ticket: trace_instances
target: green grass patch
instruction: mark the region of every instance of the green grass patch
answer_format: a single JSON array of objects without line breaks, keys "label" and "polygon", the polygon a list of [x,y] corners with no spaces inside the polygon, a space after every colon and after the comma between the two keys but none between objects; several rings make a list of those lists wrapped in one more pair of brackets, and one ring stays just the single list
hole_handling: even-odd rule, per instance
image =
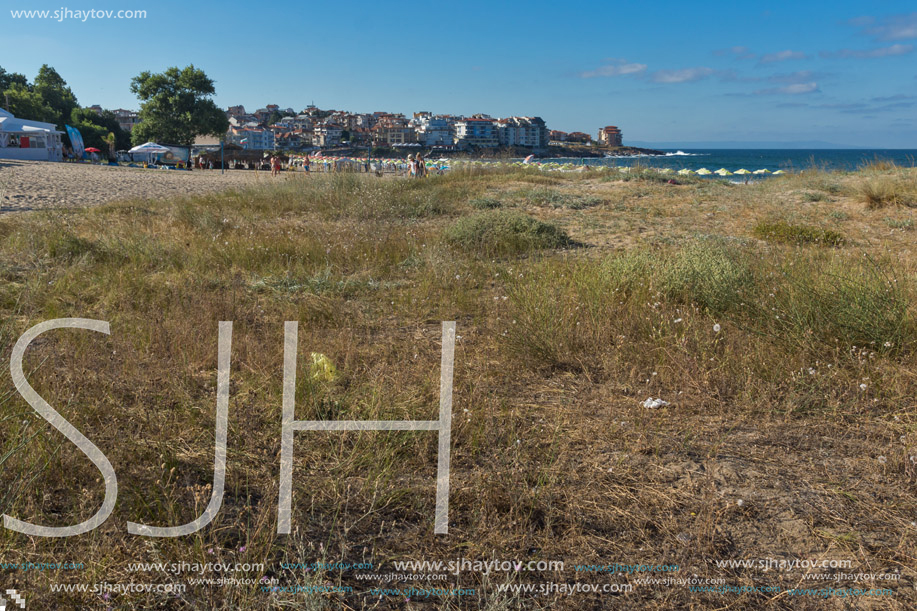
[{"label": "green grass patch", "polygon": [[489,197],[483,197],[479,198],[475,198],[469,201],[470,206],[478,210],[488,210],[500,208],[504,205],[500,200]]},{"label": "green grass patch", "polygon": [[910,231],[914,229],[914,223],[913,219],[895,219],[887,217],[885,221],[888,226],[893,229],[899,229],[903,230]]},{"label": "green grass patch", "polygon": [[563,230],[552,224],[546,223],[519,212],[496,210],[460,218],[445,231],[445,240],[454,247],[467,252],[479,252],[488,255],[507,255],[542,249],[560,248],[573,245],[572,241]]},{"label": "green grass patch", "polygon": [[827,246],[839,246],[845,243],[845,238],[840,232],[830,229],[825,229],[808,225],[792,224],[784,220],[774,221],[761,220],[754,228],[753,232],[756,237],[769,242],[802,245],[811,244]]},{"label": "green grass patch", "polygon": [[540,188],[538,189],[530,189],[522,191],[518,194],[529,204],[541,207],[563,208],[579,210],[600,205],[604,202],[601,198],[565,193],[550,189]]}]

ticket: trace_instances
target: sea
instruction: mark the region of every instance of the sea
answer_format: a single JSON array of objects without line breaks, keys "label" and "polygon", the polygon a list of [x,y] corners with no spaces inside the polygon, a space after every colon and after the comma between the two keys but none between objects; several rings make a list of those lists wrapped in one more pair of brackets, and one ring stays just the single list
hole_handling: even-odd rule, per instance
[{"label": "sea", "polygon": [[578,165],[625,167],[644,166],[662,168],[697,170],[703,168],[714,171],[724,168],[732,173],[742,168],[751,171],[766,169],[772,172],[779,170],[794,172],[814,168],[833,171],[853,171],[871,162],[880,161],[891,161],[899,166],[910,167],[917,165],[917,149],[717,149],[688,149],[672,150],[660,149],[665,151],[665,156],[638,155],[634,156],[578,159],[563,158],[538,160],[542,162],[572,163]]}]

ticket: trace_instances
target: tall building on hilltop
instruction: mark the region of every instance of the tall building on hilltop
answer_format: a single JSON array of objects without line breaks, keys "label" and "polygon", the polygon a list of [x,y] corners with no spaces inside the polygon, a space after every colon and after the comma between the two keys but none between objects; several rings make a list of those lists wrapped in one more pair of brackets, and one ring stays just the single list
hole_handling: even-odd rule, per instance
[{"label": "tall building on hilltop", "polygon": [[606,146],[617,147],[622,146],[622,133],[620,129],[615,126],[607,126],[600,129],[598,133],[598,141]]}]

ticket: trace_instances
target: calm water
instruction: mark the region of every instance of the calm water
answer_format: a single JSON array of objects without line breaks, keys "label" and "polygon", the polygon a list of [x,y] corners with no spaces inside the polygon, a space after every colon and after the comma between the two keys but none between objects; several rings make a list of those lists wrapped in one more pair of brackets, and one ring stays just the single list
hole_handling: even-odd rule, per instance
[{"label": "calm water", "polygon": [[612,166],[628,166],[641,165],[655,167],[665,167],[677,170],[685,168],[693,170],[706,168],[712,171],[722,168],[733,171],[743,168],[752,171],[759,169],[794,171],[815,167],[831,170],[855,170],[863,164],[877,159],[893,161],[898,165],[911,167],[917,164],[917,149],[881,150],[877,149],[855,150],[827,149],[816,150],[744,149],[685,149],[677,151],[666,150],[667,156],[642,156],[596,159],[563,159],[541,160],[580,164]]}]

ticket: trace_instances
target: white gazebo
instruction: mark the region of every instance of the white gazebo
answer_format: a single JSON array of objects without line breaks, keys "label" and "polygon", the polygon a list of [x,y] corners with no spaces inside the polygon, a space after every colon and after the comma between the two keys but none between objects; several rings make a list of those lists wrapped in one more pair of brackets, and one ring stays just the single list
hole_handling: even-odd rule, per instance
[{"label": "white gazebo", "polygon": [[0,108],[0,158],[8,159],[50,161],[62,161],[63,155],[63,150],[61,138],[62,132],[58,131],[53,124],[17,118],[6,110]]}]

